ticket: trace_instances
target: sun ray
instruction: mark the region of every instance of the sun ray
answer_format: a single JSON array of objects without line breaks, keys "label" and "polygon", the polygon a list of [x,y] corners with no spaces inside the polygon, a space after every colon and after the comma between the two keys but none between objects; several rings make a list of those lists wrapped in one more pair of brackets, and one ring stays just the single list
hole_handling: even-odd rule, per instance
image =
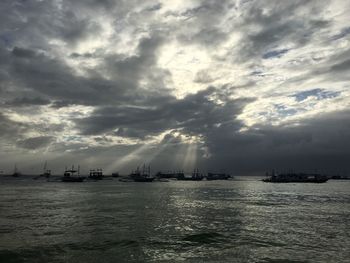
[{"label": "sun ray", "polygon": [[129,153],[123,157],[110,164],[110,165],[105,168],[105,171],[108,173],[113,172],[117,169],[119,171],[123,169],[126,165],[132,161],[135,161],[139,156],[139,155],[143,153],[149,149],[149,145],[145,144],[143,144],[143,145],[133,151]]},{"label": "sun ray", "polygon": [[186,150],[186,152],[184,156],[183,165],[185,170],[188,171],[192,171],[197,165],[197,154],[198,146],[197,142],[192,139],[191,139]]}]

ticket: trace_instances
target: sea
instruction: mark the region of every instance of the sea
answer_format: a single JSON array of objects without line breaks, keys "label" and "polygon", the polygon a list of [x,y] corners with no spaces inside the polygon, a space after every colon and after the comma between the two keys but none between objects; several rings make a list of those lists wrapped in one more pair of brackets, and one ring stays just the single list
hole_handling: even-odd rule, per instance
[{"label": "sea", "polygon": [[35,180],[28,178],[0,178],[0,262],[6,263],[17,262],[73,262],[77,263],[102,262],[251,262],[272,263],[283,262],[287,263],[306,262],[350,262],[350,181],[332,180],[322,184],[302,183],[265,183],[256,177],[236,177],[236,180],[220,181],[175,181],[146,183],[122,182],[112,178],[95,182],[73,183],[49,182],[43,179]]}]

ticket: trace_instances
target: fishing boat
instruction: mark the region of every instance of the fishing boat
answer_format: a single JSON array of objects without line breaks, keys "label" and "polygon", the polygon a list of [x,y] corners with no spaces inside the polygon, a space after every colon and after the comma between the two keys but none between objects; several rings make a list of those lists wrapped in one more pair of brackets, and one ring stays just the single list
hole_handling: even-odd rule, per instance
[{"label": "fishing boat", "polygon": [[74,164],[71,169],[66,169],[62,178],[61,179],[62,182],[82,182],[87,178],[82,176],[79,175],[80,171],[80,169],[79,165],[77,170],[74,169]]},{"label": "fishing boat", "polygon": [[104,176],[103,173],[102,169],[92,169],[91,171],[90,169],[89,179],[98,180],[102,180]]},{"label": "fishing boat", "polygon": [[209,180],[227,180],[231,178],[232,178],[231,175],[224,173],[210,173],[210,171],[207,175],[206,179]]},{"label": "fishing boat", "polygon": [[143,165],[143,167],[142,171],[141,171],[138,166],[137,169],[130,174],[129,177],[135,182],[154,182],[152,181],[156,178],[152,176],[151,175],[151,170],[149,165],[146,169],[145,165]]},{"label": "fishing boat", "polygon": [[166,172],[163,172],[159,171],[156,175],[157,178],[162,179],[167,179],[174,178],[176,179],[180,174],[184,174],[183,173],[182,171],[174,172],[170,171]]},{"label": "fishing boat", "polygon": [[51,175],[51,170],[49,169],[47,169],[47,161],[45,161],[43,169],[43,173],[39,175],[42,177],[44,177],[49,178]]},{"label": "fishing boat", "polygon": [[198,168],[196,169],[194,169],[194,170],[191,175],[192,176],[187,176],[183,173],[179,173],[177,177],[177,180],[186,181],[199,181],[203,180],[204,177],[202,173],[200,173]]},{"label": "fishing boat", "polygon": [[18,169],[16,164],[15,163],[14,170],[14,171],[12,175],[13,177],[17,177],[21,176],[21,174]]},{"label": "fishing boat", "polygon": [[119,175],[120,177],[119,172],[113,172],[112,175],[112,177],[119,177]]},{"label": "fishing boat", "polygon": [[43,171],[40,175],[33,178],[35,180],[36,180],[43,177],[48,178],[51,176],[51,170],[49,169],[47,169],[47,161],[45,161],[43,169]]},{"label": "fishing boat", "polygon": [[334,175],[330,177],[330,179],[335,180],[350,180],[350,177],[348,176]]},{"label": "fishing boat", "polygon": [[325,175],[320,174],[316,173],[312,174],[306,173],[285,173],[277,174],[273,173],[272,175],[262,180],[263,182],[278,183],[324,183],[328,181],[328,177]]},{"label": "fishing boat", "polygon": [[131,177],[127,176],[124,177],[124,176],[118,179],[120,180],[118,181],[123,182],[134,182],[134,181]]}]

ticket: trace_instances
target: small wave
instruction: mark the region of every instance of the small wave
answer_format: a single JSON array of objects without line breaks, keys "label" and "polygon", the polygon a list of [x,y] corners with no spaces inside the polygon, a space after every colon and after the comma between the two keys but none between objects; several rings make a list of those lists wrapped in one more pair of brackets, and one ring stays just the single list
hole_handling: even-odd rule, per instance
[{"label": "small wave", "polygon": [[21,256],[17,253],[7,250],[3,250],[1,251],[0,252],[0,262],[5,262],[9,263],[16,262],[20,262],[21,258]]},{"label": "small wave", "polygon": [[15,229],[11,228],[0,228],[0,234],[9,234],[15,231]]},{"label": "small wave", "polygon": [[307,263],[310,261],[301,260],[303,261],[298,260],[282,259],[278,259],[274,258],[276,259],[268,258],[263,258],[262,261],[258,261],[258,263]]},{"label": "small wave", "polygon": [[257,239],[252,237],[247,238],[246,236],[246,238],[242,238],[242,240],[238,242],[241,245],[249,245],[257,247],[283,247],[287,245],[287,244],[281,242],[277,242],[270,240]]},{"label": "small wave", "polygon": [[194,244],[204,244],[219,243],[224,242],[227,238],[220,234],[215,232],[209,232],[205,233],[195,234],[185,236],[182,240],[183,241]]},{"label": "small wave", "polygon": [[48,246],[50,247],[39,248],[37,247],[29,249],[9,250],[0,250],[0,262],[12,263],[23,262],[45,262],[47,258],[48,260],[50,257],[51,261],[55,255],[59,255],[64,252],[62,249],[56,246]]},{"label": "small wave", "polygon": [[126,248],[137,247],[140,245],[138,241],[133,240],[129,240],[125,239],[126,240],[110,241],[100,242],[72,243],[64,245],[65,246],[72,250],[86,250],[93,251],[91,250],[105,251],[114,248],[119,247]]},{"label": "small wave", "polygon": [[123,249],[134,249],[140,245],[137,241],[133,240],[126,240],[112,241],[98,242],[68,243],[58,244],[46,246],[39,246],[24,248],[13,250],[0,250],[0,262],[12,263],[17,262],[47,262],[47,259],[54,260],[56,257],[57,261],[63,254],[70,253],[67,251],[79,251],[79,253],[82,251],[105,251],[116,248]]},{"label": "small wave", "polygon": [[[64,235],[65,233],[65,231],[60,231],[56,230],[58,231],[48,231],[43,233],[44,236],[51,236]],[[37,234],[40,235],[42,234]]]}]

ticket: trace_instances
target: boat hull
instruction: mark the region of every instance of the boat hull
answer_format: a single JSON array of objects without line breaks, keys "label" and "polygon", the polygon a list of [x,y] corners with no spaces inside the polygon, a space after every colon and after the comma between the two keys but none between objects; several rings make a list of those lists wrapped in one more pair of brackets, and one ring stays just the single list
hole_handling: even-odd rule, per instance
[{"label": "boat hull", "polygon": [[63,182],[83,182],[85,179],[85,177],[62,177],[61,180]]},{"label": "boat hull", "polygon": [[269,178],[268,179],[264,179],[262,180],[263,182],[274,183],[324,183],[328,181],[328,178],[320,179],[314,179],[298,180],[277,180],[279,179],[274,180]]},{"label": "boat hull", "polygon": [[138,178],[133,178],[134,182],[153,182],[155,178],[153,177],[142,177]]},{"label": "boat hull", "polygon": [[177,180],[182,181],[201,181],[204,179],[202,178],[189,178],[184,177],[180,178],[177,178]]},{"label": "boat hull", "polygon": [[227,180],[231,177],[207,177],[206,179],[209,181],[218,180]]}]

